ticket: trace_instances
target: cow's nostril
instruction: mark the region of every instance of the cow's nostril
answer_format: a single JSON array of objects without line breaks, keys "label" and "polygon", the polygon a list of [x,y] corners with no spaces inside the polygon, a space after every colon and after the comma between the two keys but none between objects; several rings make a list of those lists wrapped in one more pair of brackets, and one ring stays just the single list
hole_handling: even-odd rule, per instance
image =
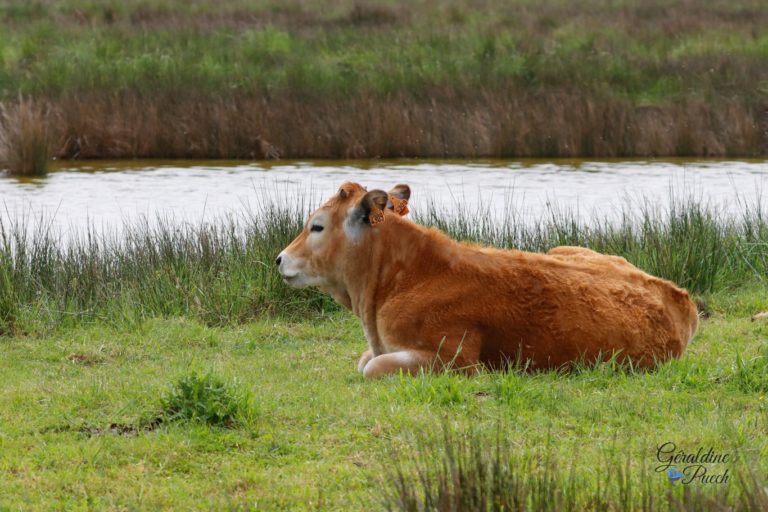
[{"label": "cow's nostril", "polygon": [[276,265],[278,265],[279,266],[282,260],[282,257],[280,256],[278,256],[275,261]]}]

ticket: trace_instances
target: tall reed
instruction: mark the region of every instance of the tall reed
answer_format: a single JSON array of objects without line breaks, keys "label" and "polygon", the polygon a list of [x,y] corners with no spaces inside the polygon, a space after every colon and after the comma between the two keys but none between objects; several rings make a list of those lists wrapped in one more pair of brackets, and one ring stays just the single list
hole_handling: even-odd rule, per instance
[{"label": "tall reed", "polygon": [[[23,217],[0,221],[0,332],[15,333],[93,321],[134,322],[153,316],[192,316],[212,325],[246,321],[265,314],[304,315],[337,309],[335,303],[315,290],[288,290],[273,267],[275,255],[301,230],[308,210],[306,201],[276,204],[265,197],[254,211],[197,225],[165,218],[129,223],[113,231],[89,227],[75,235],[64,236],[50,219]],[[768,274],[768,221],[759,204],[743,205],[741,216],[730,216],[696,200],[679,199],[665,212],[658,212],[649,205],[633,213],[628,207],[617,223],[604,218],[586,221],[573,214],[552,208],[547,218],[524,220],[513,212],[500,219],[489,211],[473,212],[429,206],[416,213],[416,221],[439,227],[459,239],[541,252],[562,244],[586,246],[604,253],[621,255],[650,273],[672,280],[698,294],[722,290],[764,280]]]},{"label": "tall reed", "polygon": [[49,116],[50,110],[44,102],[20,99],[16,102],[0,104],[0,169],[5,168],[13,174],[37,176],[46,174],[52,144],[49,126]]},{"label": "tall reed", "polygon": [[667,155],[694,156],[757,156],[768,147],[762,109],[745,104],[742,100],[719,96],[706,100],[692,98],[648,108],[620,98],[565,87],[532,89],[505,84],[475,86],[470,93],[459,85],[445,84],[427,87],[417,92],[401,91],[385,94],[368,91],[340,94],[330,92],[322,95],[280,91],[263,94],[199,94],[184,92],[141,94],[129,91],[118,94],[90,93],[53,100],[58,114],[55,120],[55,153],[58,158],[241,158],[245,159],[298,158],[341,159],[419,157],[649,157]]}]

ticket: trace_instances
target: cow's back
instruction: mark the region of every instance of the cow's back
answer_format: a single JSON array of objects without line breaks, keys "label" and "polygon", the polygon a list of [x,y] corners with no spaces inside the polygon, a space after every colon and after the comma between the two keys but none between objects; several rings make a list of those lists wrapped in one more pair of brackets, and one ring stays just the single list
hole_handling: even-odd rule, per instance
[{"label": "cow's back", "polygon": [[582,358],[588,361],[618,353],[620,358],[630,357],[639,366],[651,366],[657,361],[681,355],[696,328],[696,310],[687,293],[670,282],[646,274],[620,257],[606,256],[584,248],[556,248],[550,255],[462,246],[452,248],[452,263],[423,281],[414,275],[412,289],[390,299],[382,311],[381,326],[388,339],[405,341],[423,348],[437,349],[440,343],[450,354],[461,343],[461,364],[472,364],[473,359],[494,367],[514,359],[530,360],[536,367],[557,367]]},{"label": "cow's back", "polygon": [[530,255],[530,268],[526,271],[549,284],[544,299],[558,305],[550,320],[555,337],[550,350],[550,363],[557,365],[582,357],[592,360],[598,352],[608,357],[615,349],[621,358],[628,357],[641,366],[651,366],[657,361],[680,356],[696,331],[698,320],[697,311],[687,292],[669,281],[649,275],[620,257],[601,254],[586,248],[565,246],[555,248],[545,255]]},{"label": "cow's back", "polygon": [[551,249],[547,254],[565,261],[578,261],[586,265],[604,268],[606,272],[614,272],[633,283],[637,283],[654,293],[662,303],[665,311],[673,317],[673,324],[677,331],[676,339],[684,340],[682,346],[670,346],[669,349],[677,355],[681,354],[695,333],[698,326],[698,311],[688,292],[670,281],[652,276],[637,268],[622,257],[610,255],[605,255],[583,247],[563,246]]}]

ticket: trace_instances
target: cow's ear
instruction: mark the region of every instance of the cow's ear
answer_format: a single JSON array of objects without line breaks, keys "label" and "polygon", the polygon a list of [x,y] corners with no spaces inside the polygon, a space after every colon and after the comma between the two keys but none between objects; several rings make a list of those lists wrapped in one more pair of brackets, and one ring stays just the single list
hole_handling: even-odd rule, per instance
[{"label": "cow's ear", "polygon": [[374,226],[384,220],[384,210],[387,206],[388,194],[382,190],[372,190],[364,195],[358,204],[354,207],[353,214],[355,220],[367,224]]},{"label": "cow's ear", "polygon": [[356,185],[355,183],[348,181],[343,183],[340,187],[338,191],[338,195],[341,199],[345,199],[351,196],[355,189]]},{"label": "cow's ear", "polygon": [[399,184],[392,188],[389,192],[387,207],[402,216],[406,215],[409,211],[407,205],[411,194],[410,187],[404,184]]},{"label": "cow's ear", "polygon": [[411,191],[409,186],[405,184],[398,184],[393,187],[389,192],[390,195],[393,195],[398,198],[404,200],[409,200],[411,195]]}]

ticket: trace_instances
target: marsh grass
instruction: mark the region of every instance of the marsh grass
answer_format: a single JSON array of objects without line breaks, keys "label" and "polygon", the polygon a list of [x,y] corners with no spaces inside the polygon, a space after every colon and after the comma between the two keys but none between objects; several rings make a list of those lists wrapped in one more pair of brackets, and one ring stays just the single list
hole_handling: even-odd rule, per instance
[{"label": "marsh grass", "polygon": [[[264,196],[257,208],[239,216],[195,224],[164,218],[129,223],[118,230],[88,228],[63,235],[50,218],[18,217],[10,221],[0,219],[0,333],[23,333],[100,320],[117,324],[135,324],[147,318],[189,316],[213,326],[244,322],[268,314],[286,318],[319,315],[339,308],[331,299],[314,290],[293,290],[284,285],[274,267],[274,257],[302,230],[308,203],[302,200],[285,207]],[[449,211],[432,205],[417,214],[416,221],[439,227],[456,238],[503,247],[543,252],[557,245],[582,245],[603,253],[620,255],[652,274],[671,280],[699,295],[719,293],[763,281],[768,273],[768,223],[760,204],[744,205],[741,215],[731,216],[696,200],[679,199],[664,213],[648,205],[631,214],[628,206],[617,222],[606,219],[583,220],[573,213],[550,208],[548,217],[526,221],[513,213],[501,218],[486,212]]]},{"label": "marsh grass", "polygon": [[123,2],[9,0],[0,5],[0,53],[2,57],[0,101],[12,101],[19,94],[52,104],[56,113],[51,128],[58,158],[264,158],[485,157],[650,156],[663,155],[734,156],[763,155],[768,150],[766,105],[768,9],[763,1],[745,0],[689,3],[655,0],[606,3],[602,0],[521,2],[461,0],[451,2],[339,1],[331,5],[305,0],[278,2],[234,2],[142,0]]},{"label": "marsh grass", "polygon": [[607,447],[599,461],[592,460],[593,468],[581,461],[578,452],[565,453],[557,448],[555,439],[548,437],[544,444],[525,452],[506,439],[504,429],[499,425],[494,436],[471,429],[460,431],[443,422],[442,434],[418,433],[405,451],[392,451],[382,468],[383,474],[376,483],[383,489],[380,499],[384,509],[392,511],[568,511],[591,510],[630,511],[680,511],[723,510],[740,511],[763,510],[768,506],[768,498],[762,478],[742,459],[739,468],[729,468],[735,473],[736,485],[711,486],[672,484],[661,474],[632,458],[629,454]]},{"label": "marsh grass", "polygon": [[50,110],[44,102],[38,102],[31,100],[21,99],[14,103],[0,103],[0,170],[7,169],[10,173],[18,175],[35,176],[44,175],[47,171],[52,143],[49,127],[50,117]]}]

